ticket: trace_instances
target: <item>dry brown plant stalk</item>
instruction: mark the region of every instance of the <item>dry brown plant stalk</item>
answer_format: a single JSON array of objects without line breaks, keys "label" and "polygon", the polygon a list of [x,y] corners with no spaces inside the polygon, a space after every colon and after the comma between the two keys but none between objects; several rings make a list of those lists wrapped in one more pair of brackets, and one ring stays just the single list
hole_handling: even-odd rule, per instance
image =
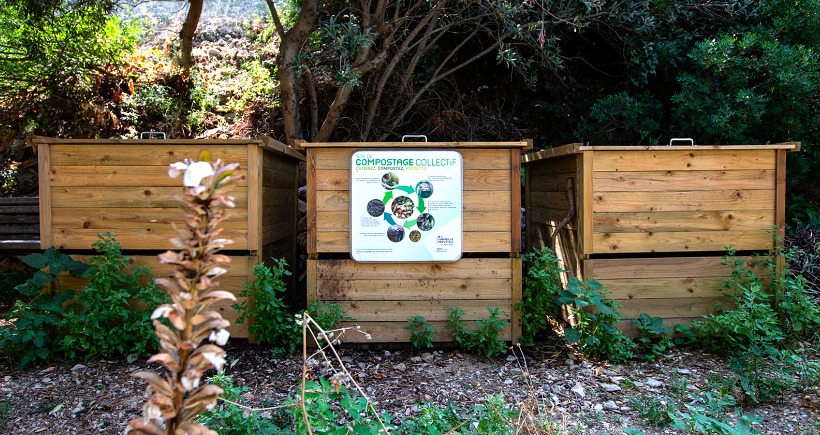
[{"label": "dry brown plant stalk", "polygon": [[[232,240],[218,238],[222,231],[218,226],[226,217],[226,209],[234,206],[233,197],[226,195],[240,177],[234,174],[239,164],[224,165],[220,159],[211,165],[209,151],[203,150],[196,161],[187,160],[170,165],[169,175],[175,177],[184,172],[184,191],[180,198],[185,215],[183,228],[175,227],[180,236],[170,240],[178,251],[168,251],[159,255],[161,263],[173,265],[175,271],[172,279],[163,278],[155,280],[171,297],[172,303],[159,306],[151,315],[160,343],[160,351],[147,361],[162,364],[167,370],[165,377],[146,371],[136,373],[132,376],[145,380],[149,385],[149,399],[143,406],[143,417],[129,421],[126,433],[158,435],[168,434],[183,435],[217,434],[205,426],[192,420],[200,413],[215,406],[218,396],[224,392],[219,386],[208,384],[200,385],[203,374],[214,367],[220,372],[225,362],[225,351],[220,347],[228,341],[229,334],[226,328],[231,324],[216,311],[208,308],[215,303],[236,301],[232,293],[216,289],[219,283],[213,280],[227,271],[223,266],[230,262],[230,257],[217,253]],[[171,327],[160,322],[159,318],[166,318]],[[207,338],[216,344],[200,344]],[[164,431],[159,421],[164,418]]]}]

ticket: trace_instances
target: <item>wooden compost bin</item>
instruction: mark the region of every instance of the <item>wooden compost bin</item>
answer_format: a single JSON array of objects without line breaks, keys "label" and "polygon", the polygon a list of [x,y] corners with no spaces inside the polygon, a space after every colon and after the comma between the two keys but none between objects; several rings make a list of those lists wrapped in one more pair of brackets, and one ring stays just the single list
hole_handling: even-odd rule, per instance
[{"label": "wooden compost bin", "polygon": [[[37,146],[39,156],[41,248],[55,247],[87,258],[99,234],[113,233],[127,255],[135,262],[148,265],[153,275],[171,275],[171,270],[158,262],[157,253],[174,248],[168,240],[178,236],[171,223],[181,224],[183,215],[175,195],[181,192],[181,179],[168,176],[169,164],[198,156],[200,150],[208,148],[213,160],[220,159],[227,163],[239,163],[241,179],[231,193],[235,198],[236,207],[228,212],[230,217],[222,225],[222,236],[235,241],[222,252],[232,258],[227,274],[220,278],[221,287],[237,294],[252,275],[253,265],[271,258],[284,258],[291,266],[296,264],[296,245],[298,164],[305,159],[301,154],[270,138],[255,140],[120,140],[58,139],[39,137],[32,139]],[[232,324],[238,314],[227,304],[217,307]],[[234,337],[248,337],[248,325],[231,325]],[[291,280],[290,291],[296,288]]]},{"label": "wooden compost bin", "polygon": [[[565,269],[578,278],[598,280],[612,292],[611,297],[623,305],[621,311],[627,319],[636,318],[642,313],[665,318],[665,324],[686,323],[712,311],[731,269],[721,264],[726,247],[731,246],[742,254],[765,253],[774,247],[773,230],[776,226],[782,237],[785,217],[786,152],[799,150],[799,142],[768,145],[709,146],[586,146],[574,144],[529,154],[523,157],[526,175],[527,239],[529,248],[549,247],[552,234],[574,207],[574,217],[560,229],[555,241],[555,250]],[[628,320],[620,326],[627,332],[634,332]]]},{"label": "wooden compost bin", "polygon": [[[515,340],[520,334],[520,317],[513,307],[521,295],[520,226],[520,151],[530,146],[528,141],[504,143],[301,143],[307,152],[308,214],[308,300],[339,304],[352,319],[347,325],[356,324],[372,336],[372,342],[409,342],[408,319],[415,315],[423,315],[437,330],[435,341],[451,341],[452,337],[445,328],[449,307],[459,307],[465,311],[464,320],[470,323],[489,316],[487,307],[500,307],[512,325],[501,332],[504,340]],[[438,150],[457,150],[463,159],[463,245],[463,254],[459,260],[452,262],[369,263],[354,261],[351,256],[350,197],[351,156],[355,152],[365,150]],[[367,342],[363,334],[347,334],[345,342]]]}]

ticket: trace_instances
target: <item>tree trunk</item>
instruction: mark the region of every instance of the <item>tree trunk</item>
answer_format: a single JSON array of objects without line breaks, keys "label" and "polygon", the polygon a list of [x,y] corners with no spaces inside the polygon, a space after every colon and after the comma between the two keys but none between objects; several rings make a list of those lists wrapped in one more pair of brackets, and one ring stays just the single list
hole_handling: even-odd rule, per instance
[{"label": "tree trunk", "polygon": [[192,42],[203,8],[203,0],[189,0],[189,9],[184,23],[180,32],[180,64],[186,68],[190,68],[194,63],[192,57]]}]

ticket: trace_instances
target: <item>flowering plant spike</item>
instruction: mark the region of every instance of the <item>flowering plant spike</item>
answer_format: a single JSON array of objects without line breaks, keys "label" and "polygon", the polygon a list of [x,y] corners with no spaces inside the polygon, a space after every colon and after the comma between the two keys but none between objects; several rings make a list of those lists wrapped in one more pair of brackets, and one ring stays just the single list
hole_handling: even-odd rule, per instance
[{"label": "flowering plant spike", "polygon": [[[218,237],[222,231],[217,225],[226,218],[226,209],[234,206],[233,197],[226,195],[239,178],[235,173],[239,164],[224,165],[220,159],[211,164],[209,151],[203,150],[196,161],[187,160],[170,165],[169,176],[176,177],[184,173],[183,183],[182,208],[185,212],[184,227],[174,226],[180,236],[170,240],[178,251],[169,251],[159,255],[160,263],[174,265],[174,277],[155,280],[171,297],[172,303],[159,306],[151,315],[160,344],[160,351],[147,361],[162,364],[167,370],[165,377],[152,372],[137,372],[133,376],[147,381],[150,396],[143,406],[143,417],[129,421],[126,433],[159,435],[166,434],[182,435],[217,434],[205,426],[193,421],[200,413],[215,406],[222,389],[215,385],[201,385],[201,377],[211,368],[221,371],[225,362],[225,351],[220,347],[226,343],[230,334],[226,329],[230,323],[209,306],[219,302],[236,302],[233,293],[215,289],[219,286],[215,279],[226,272],[225,266],[231,259],[217,252],[233,241]],[[206,338],[215,344],[201,344]],[[165,429],[160,425],[163,418]]]}]

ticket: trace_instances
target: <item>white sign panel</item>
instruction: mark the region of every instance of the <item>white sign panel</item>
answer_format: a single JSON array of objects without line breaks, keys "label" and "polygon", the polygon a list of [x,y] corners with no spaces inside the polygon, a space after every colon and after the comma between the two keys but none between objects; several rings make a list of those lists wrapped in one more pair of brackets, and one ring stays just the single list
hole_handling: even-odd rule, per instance
[{"label": "white sign panel", "polygon": [[350,199],[351,220],[350,225],[351,255],[354,260],[364,262],[405,262],[412,261],[445,262],[457,261],[462,256],[462,210],[463,162],[461,154],[456,151],[391,150],[387,151],[357,151],[351,156]]}]

